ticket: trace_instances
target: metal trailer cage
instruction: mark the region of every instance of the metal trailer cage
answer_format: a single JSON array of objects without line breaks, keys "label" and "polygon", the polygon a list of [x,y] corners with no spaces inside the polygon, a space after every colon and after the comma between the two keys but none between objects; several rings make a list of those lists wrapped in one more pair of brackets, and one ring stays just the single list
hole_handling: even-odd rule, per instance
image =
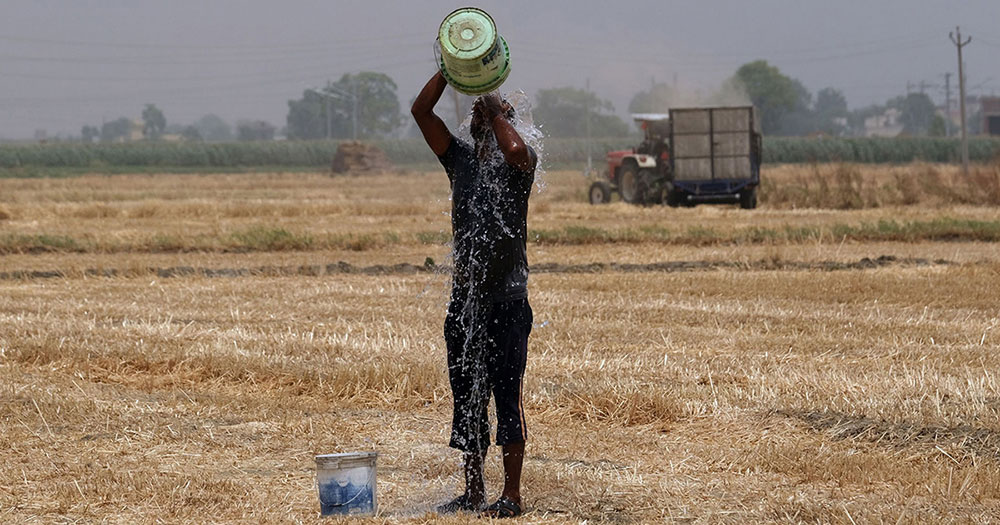
[{"label": "metal trailer cage", "polygon": [[683,191],[689,201],[715,202],[740,202],[741,194],[754,191],[760,180],[761,135],[756,110],[753,106],[735,107],[691,108],[670,110],[671,132],[670,136],[672,184],[675,190]]}]

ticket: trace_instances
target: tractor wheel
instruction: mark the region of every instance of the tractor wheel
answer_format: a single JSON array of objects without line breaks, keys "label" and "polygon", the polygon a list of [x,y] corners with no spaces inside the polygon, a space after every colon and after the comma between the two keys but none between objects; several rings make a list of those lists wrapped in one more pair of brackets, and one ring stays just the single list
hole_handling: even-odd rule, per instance
[{"label": "tractor wheel", "polygon": [[606,182],[602,181],[596,181],[591,184],[588,192],[590,204],[594,205],[607,203],[610,201],[611,193],[610,185]]},{"label": "tractor wheel", "polygon": [[757,188],[752,188],[740,194],[740,207],[743,209],[755,209],[757,206]]},{"label": "tractor wheel", "polygon": [[639,184],[639,179],[637,166],[630,164],[623,164],[619,177],[619,192],[624,201],[630,203],[637,203],[639,200],[638,188]]},{"label": "tractor wheel", "polygon": [[645,205],[654,204],[658,195],[653,188],[654,180],[653,182],[654,174],[651,170],[646,169],[642,169],[638,171],[635,200],[636,204]]}]

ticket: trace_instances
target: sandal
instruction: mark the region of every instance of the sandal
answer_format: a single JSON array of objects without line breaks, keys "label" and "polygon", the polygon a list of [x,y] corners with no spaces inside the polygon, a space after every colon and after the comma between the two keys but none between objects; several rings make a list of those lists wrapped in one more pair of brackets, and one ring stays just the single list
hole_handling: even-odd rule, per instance
[{"label": "sandal", "polygon": [[482,505],[476,506],[469,502],[469,498],[466,494],[462,494],[447,503],[441,505],[436,508],[437,514],[454,514],[461,511],[468,512],[476,512],[482,509]]},{"label": "sandal", "polygon": [[513,518],[521,515],[523,511],[521,505],[505,497],[500,497],[496,502],[490,505],[483,510],[482,515],[493,518],[503,519],[508,518]]}]

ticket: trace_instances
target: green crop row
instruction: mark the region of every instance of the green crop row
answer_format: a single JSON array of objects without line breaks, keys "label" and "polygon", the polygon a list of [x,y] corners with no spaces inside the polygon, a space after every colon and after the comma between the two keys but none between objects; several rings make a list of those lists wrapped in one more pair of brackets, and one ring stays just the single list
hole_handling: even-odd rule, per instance
[{"label": "green crop row", "polygon": [[[35,145],[0,145],[0,169],[33,168],[55,168],[102,169],[136,167],[157,168],[328,167],[340,143],[336,141],[275,141],[270,142],[196,143],[161,143],[91,144],[67,143]],[[801,138],[765,137],[763,145],[765,163],[851,162],[868,163],[902,163],[914,161],[953,162],[959,159],[959,140],[943,138]],[[374,140],[393,163],[400,165],[431,164],[435,162],[434,156],[421,139]],[[586,162],[589,143],[583,139],[546,139],[543,144],[543,158],[546,165],[560,166]],[[1000,139],[976,137],[969,142],[970,159],[977,162],[989,162],[1000,156]],[[589,150],[599,166],[607,151],[631,148],[638,140],[626,138],[599,138],[591,141]]]},{"label": "green crop row", "polygon": [[117,144],[78,144],[8,145],[0,146],[0,168],[37,167],[59,167],[92,168],[127,166],[227,167],[244,166],[314,166],[327,165],[335,154],[338,144],[324,141],[306,142],[277,142],[189,143],[156,143],[148,142]]},{"label": "green crop row", "polygon": [[[949,138],[913,137],[883,138],[808,138],[766,137],[763,143],[764,163],[854,162],[859,163],[903,163],[916,161],[935,162],[955,162],[961,159],[960,139]],[[969,158],[975,162],[990,162],[1000,156],[1000,139],[983,137],[969,139]]]}]

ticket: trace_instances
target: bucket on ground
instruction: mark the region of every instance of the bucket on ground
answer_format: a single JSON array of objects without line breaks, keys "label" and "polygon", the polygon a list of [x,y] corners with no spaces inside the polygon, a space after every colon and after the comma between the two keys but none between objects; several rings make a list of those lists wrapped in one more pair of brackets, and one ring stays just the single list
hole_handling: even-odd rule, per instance
[{"label": "bucket on ground", "polygon": [[376,452],[356,452],[333,454],[317,455],[315,459],[317,468],[317,482],[322,515],[374,515],[377,510],[376,479]]},{"label": "bucket on ground", "polygon": [[510,53],[506,41],[498,33],[493,19],[483,10],[471,7],[456,9],[444,19],[439,29],[437,49],[440,53],[439,66],[444,77],[454,89],[468,95],[479,95],[496,90],[507,78],[510,72]]}]

